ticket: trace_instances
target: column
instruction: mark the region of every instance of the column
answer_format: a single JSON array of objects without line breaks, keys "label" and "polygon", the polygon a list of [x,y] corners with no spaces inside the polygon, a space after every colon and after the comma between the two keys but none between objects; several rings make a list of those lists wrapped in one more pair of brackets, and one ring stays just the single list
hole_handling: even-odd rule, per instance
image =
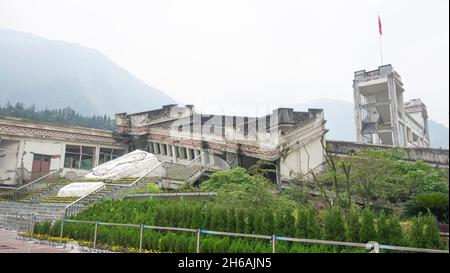
[{"label": "column", "polygon": [[173,162],[175,162],[176,164],[177,160],[177,147],[173,145],[171,145],[172,154],[172,158]]},{"label": "column", "polygon": [[193,159],[192,156],[191,149],[190,148],[186,148],[187,157],[188,161],[191,161]]},{"label": "column", "polygon": [[363,143],[363,139],[361,131],[361,110],[360,106],[361,102],[361,95],[358,84],[355,80],[354,83],[354,99],[355,103],[354,108],[355,122],[357,134],[357,142],[359,143]]},{"label": "column", "polygon": [[161,155],[166,155],[166,152],[164,148],[165,148],[164,145],[164,144],[159,143],[158,147]]},{"label": "column", "polygon": [[391,122],[391,124],[393,128],[393,145],[395,146],[399,146],[399,132],[398,113],[397,100],[395,84],[395,80],[393,74],[394,73],[390,73],[388,77],[388,89],[390,100]]},{"label": "column", "polygon": [[96,146],[95,149],[94,162],[94,166],[92,167],[94,167],[98,166],[99,162],[100,152],[100,146]]},{"label": "column", "polygon": [[153,147],[154,151],[155,154],[159,154],[160,153],[159,150],[159,144],[157,143],[153,143]]},{"label": "column", "polygon": [[154,153],[154,148],[153,144],[155,144],[153,142],[149,142],[148,147],[149,147],[149,151],[150,153]]}]

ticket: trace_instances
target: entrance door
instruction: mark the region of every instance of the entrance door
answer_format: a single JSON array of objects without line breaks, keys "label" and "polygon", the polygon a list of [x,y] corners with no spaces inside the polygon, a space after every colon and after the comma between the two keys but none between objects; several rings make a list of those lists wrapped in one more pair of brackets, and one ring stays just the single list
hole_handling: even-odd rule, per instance
[{"label": "entrance door", "polygon": [[47,155],[35,154],[33,156],[32,173],[44,173],[49,172],[50,168],[50,159],[51,157]]}]

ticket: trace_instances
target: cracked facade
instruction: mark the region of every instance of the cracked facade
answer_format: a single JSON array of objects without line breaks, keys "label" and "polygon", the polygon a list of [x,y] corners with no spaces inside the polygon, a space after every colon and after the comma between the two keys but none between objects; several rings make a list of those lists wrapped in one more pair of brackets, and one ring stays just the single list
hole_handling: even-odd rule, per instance
[{"label": "cracked facade", "polygon": [[115,158],[126,153],[128,147],[114,138],[111,131],[79,127],[37,122],[19,118],[1,116],[0,121],[0,184],[7,184],[16,185],[32,180],[50,171],[62,169],[64,175],[84,175],[93,167]]},{"label": "cracked facade", "polygon": [[355,113],[355,118],[357,134],[357,142],[367,144],[380,144],[407,147],[430,147],[430,140],[428,124],[428,117],[426,107],[419,98],[404,103],[403,95],[404,91],[403,84],[400,75],[395,71],[391,65],[384,65],[375,70],[366,72],[365,70],[355,72],[353,85],[354,91]]},{"label": "cracked facade", "polygon": [[280,185],[284,181],[288,181],[296,178],[321,165],[324,161],[321,141],[325,139],[326,132],[323,111],[319,109],[308,109],[308,112],[298,112],[288,108],[280,108],[275,110],[269,115],[258,117],[212,115],[196,113],[193,105],[180,106],[176,105],[166,105],[159,109],[140,113],[130,114],[124,113],[116,114],[116,129],[114,136],[130,146],[129,150],[140,149],[145,150],[156,155],[160,161],[164,160],[179,163],[186,163],[205,151],[223,159],[232,167],[240,166],[248,168],[260,160],[271,161],[278,174],[271,179]]}]

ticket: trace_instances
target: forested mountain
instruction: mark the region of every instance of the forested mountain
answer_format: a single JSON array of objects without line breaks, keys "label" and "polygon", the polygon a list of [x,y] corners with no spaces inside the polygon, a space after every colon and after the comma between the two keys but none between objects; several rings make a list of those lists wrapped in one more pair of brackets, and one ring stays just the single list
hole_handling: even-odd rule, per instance
[{"label": "forested mountain", "polygon": [[43,122],[48,122],[60,124],[70,125],[93,128],[102,129],[113,130],[115,126],[114,120],[110,117],[106,115],[100,116],[102,115],[85,116],[78,113],[70,107],[62,108],[64,109],[42,110],[36,110],[35,106],[26,107],[21,103],[16,103],[14,106],[8,103],[4,106],[0,106],[0,115],[29,119],[34,121]]},{"label": "forested mountain", "polygon": [[61,109],[69,107],[84,115],[108,115],[120,112],[139,112],[159,108],[165,104],[174,103],[174,100],[159,90],[146,84],[113,62],[106,56],[95,50],[83,47],[78,44],[49,40],[22,32],[0,29],[0,105],[4,105],[8,101],[12,104],[19,102],[27,106],[34,105],[37,110],[50,109]]}]

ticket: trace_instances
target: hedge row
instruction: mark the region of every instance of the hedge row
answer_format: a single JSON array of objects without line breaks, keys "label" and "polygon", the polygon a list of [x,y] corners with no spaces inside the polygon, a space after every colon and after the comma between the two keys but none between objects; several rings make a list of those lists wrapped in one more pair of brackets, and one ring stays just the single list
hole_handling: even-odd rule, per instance
[{"label": "hedge row", "polygon": [[[256,234],[275,235],[302,238],[342,241],[363,242],[376,241],[383,244],[433,248],[443,248],[435,218],[427,215],[413,218],[409,225],[404,229],[397,218],[383,213],[377,214],[367,209],[363,210],[353,209],[346,214],[339,208],[324,210],[319,213],[310,208],[275,210],[268,208],[260,210],[250,209],[237,209],[221,206],[208,202],[171,200],[123,200],[121,201],[105,201],[80,214],[76,218],[82,220],[95,220],[107,222],[144,224],[151,225],[179,227]],[[99,241],[113,245],[134,246],[139,244],[139,229],[132,228],[101,226],[98,237]],[[180,244],[186,247],[192,244],[192,238],[188,240],[184,236],[173,233],[162,233],[151,231],[146,231],[145,242],[151,250],[156,248],[162,251],[175,251],[176,240],[170,238],[170,235],[186,242]],[[65,226],[65,234],[75,239],[92,240],[93,232],[93,225],[69,223]],[[53,227],[48,223],[36,226],[36,232],[55,236],[59,236],[59,223]],[[235,253],[237,247],[230,242],[226,243],[221,241],[216,236],[212,245],[223,244],[222,249],[232,249]],[[169,236],[169,242],[161,245],[160,239],[165,242],[165,236]],[[261,246],[262,250],[266,251],[265,247]]]}]

